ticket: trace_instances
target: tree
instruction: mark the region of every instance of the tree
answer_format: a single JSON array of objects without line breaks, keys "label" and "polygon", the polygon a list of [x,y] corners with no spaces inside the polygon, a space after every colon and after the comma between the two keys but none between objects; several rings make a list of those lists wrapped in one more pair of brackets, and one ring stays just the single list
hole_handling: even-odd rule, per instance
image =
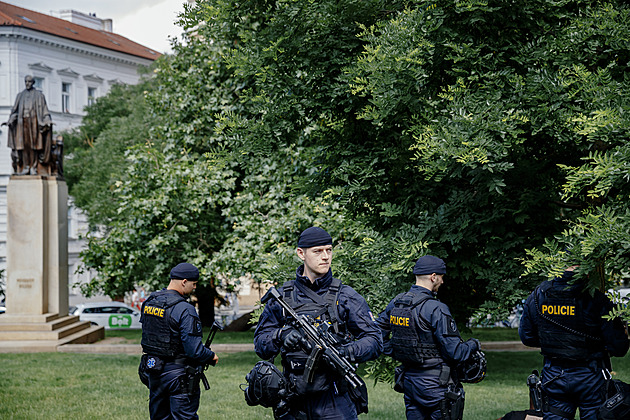
[{"label": "tree", "polygon": [[94,104],[86,108],[87,114],[78,130],[64,133],[66,159],[64,167],[64,175],[69,185],[69,193],[73,198],[74,204],[85,212],[92,227],[107,225],[117,212],[119,205],[114,191],[129,164],[126,158],[126,150],[134,145],[143,144],[150,139],[149,132],[153,122],[145,98],[146,91],[152,88],[152,81],[145,79],[136,85],[114,85],[108,95],[98,98]]},{"label": "tree", "polygon": [[[169,256],[176,241],[195,241],[194,235],[170,236],[170,225],[204,229],[216,240],[211,247],[184,249],[204,262],[205,270],[230,277],[245,273],[256,279],[276,281],[290,274],[292,241],[306,224],[323,224],[337,239],[336,274],[366,295],[375,313],[411,283],[413,260],[429,252],[447,260],[448,278],[440,295],[462,322],[484,301],[484,310],[504,315],[540,280],[534,276],[521,277],[527,248],[534,257],[528,273],[548,272],[541,249],[548,243],[554,253],[563,247],[549,240],[566,232],[574,249],[581,237],[598,238],[598,248],[581,247],[583,267],[613,267],[596,261],[602,258],[622,268],[627,236],[620,233],[612,251],[604,247],[607,223],[628,217],[624,176],[609,173],[626,167],[627,119],[628,8],[622,2],[510,2],[503,0],[426,3],[399,1],[299,1],[293,0],[234,2],[207,0],[187,7],[181,22],[190,33],[156,69],[156,85],[146,97],[156,122],[151,144],[130,154],[132,163],[115,197],[122,205],[109,236],[89,247],[118,279],[129,261],[108,256],[128,255],[161,273],[167,267],[152,253],[135,251],[151,237],[169,237],[157,248]],[[185,196],[205,210],[192,217],[167,197],[173,194]],[[181,170],[208,176],[208,181],[193,182],[191,195],[179,189],[188,182],[175,175]],[[198,192],[204,187],[218,195],[206,202]],[[597,200],[582,197],[596,182]],[[160,213],[150,226],[143,221],[151,213]]]}]

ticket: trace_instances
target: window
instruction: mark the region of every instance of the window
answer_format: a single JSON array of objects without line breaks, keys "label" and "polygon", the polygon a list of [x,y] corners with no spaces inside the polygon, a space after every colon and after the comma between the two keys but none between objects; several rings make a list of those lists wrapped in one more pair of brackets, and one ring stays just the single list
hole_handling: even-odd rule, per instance
[{"label": "window", "polygon": [[70,98],[71,84],[69,83],[62,83],[62,112],[66,113],[70,113]]},{"label": "window", "polygon": [[39,77],[35,77],[33,78],[34,84],[33,83],[34,88],[35,88],[40,91],[43,91],[43,86],[44,78]]},{"label": "window", "polygon": [[133,312],[134,311],[128,308],[120,307],[117,312],[121,314],[132,314]]},{"label": "window", "polygon": [[89,106],[94,104],[96,99],[96,93],[97,89],[94,87],[88,87],[88,92],[87,105]]}]

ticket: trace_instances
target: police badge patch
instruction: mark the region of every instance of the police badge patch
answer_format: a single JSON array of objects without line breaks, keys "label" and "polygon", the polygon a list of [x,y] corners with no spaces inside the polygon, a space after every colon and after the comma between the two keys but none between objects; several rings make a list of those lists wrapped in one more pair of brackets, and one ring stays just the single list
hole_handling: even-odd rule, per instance
[{"label": "police badge patch", "polygon": [[448,317],[448,319],[446,324],[447,332],[446,330],[446,335],[451,336],[459,336],[459,334],[456,323],[452,317]]}]

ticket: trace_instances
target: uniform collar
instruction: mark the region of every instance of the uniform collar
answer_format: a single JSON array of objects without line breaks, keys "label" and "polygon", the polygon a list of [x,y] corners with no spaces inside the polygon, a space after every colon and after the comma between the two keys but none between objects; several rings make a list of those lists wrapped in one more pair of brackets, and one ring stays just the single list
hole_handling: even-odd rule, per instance
[{"label": "uniform collar", "polygon": [[296,271],[296,281],[306,285],[311,289],[315,291],[325,287],[329,286],[332,281],[333,276],[332,274],[332,270],[329,268],[328,272],[323,276],[319,278],[315,279],[315,281],[311,283],[310,279],[304,275],[304,265],[300,265]]},{"label": "uniform collar", "polygon": [[424,287],[420,286],[414,284],[413,286],[412,284],[410,291],[414,293],[422,293],[427,294],[433,297],[436,297],[437,295],[428,289]]}]

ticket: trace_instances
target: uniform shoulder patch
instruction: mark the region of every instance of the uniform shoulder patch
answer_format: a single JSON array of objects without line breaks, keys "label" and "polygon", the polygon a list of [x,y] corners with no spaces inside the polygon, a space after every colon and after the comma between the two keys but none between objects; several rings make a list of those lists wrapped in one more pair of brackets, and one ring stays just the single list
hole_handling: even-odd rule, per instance
[{"label": "uniform shoulder patch", "polygon": [[199,319],[195,319],[193,326],[193,334],[191,335],[200,336],[202,335],[202,324],[200,320]]},{"label": "uniform shoulder patch", "polygon": [[459,334],[456,323],[452,317],[448,316],[446,324],[447,328],[447,335],[452,336],[450,335],[456,336],[460,335]]}]

